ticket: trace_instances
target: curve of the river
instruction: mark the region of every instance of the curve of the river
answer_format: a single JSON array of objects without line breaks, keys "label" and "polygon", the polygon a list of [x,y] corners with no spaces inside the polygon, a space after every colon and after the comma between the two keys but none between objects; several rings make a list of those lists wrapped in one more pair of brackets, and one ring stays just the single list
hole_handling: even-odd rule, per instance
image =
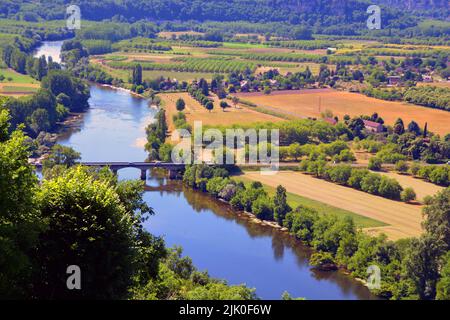
[{"label": "curve of the river", "polygon": [[[284,291],[288,291],[292,296],[310,299],[373,299],[367,288],[348,276],[340,272],[318,272],[311,270],[308,261],[310,250],[291,237],[270,228],[253,224],[239,217],[228,206],[201,193],[184,188],[179,181],[169,181],[152,173],[147,182],[148,190],[145,194],[145,199],[156,212],[145,224],[146,229],[156,235],[163,236],[168,246],[178,245],[183,247],[185,255],[190,256],[198,269],[207,270],[211,276],[227,280],[229,284],[245,284],[250,287],[254,287],[258,296],[264,299],[279,299]],[[145,128],[152,119],[157,110],[148,106],[148,101],[134,97],[124,91],[91,85],[90,109],[83,115],[79,125],[66,129],[58,143],[72,147],[82,153],[83,161],[142,161],[147,157],[144,150],[145,138]],[[139,171],[132,169],[125,169],[118,172],[121,179],[139,179]],[[37,51],[36,55],[46,54],[44,47]]]}]

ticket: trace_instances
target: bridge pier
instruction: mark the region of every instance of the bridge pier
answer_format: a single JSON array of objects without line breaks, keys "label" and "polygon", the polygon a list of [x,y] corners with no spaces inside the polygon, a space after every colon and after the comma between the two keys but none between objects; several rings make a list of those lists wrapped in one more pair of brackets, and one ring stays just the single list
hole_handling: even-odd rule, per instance
[{"label": "bridge pier", "polygon": [[145,181],[146,179],[147,181],[147,170],[145,169],[141,169],[141,177],[140,175],[141,180]]},{"label": "bridge pier", "polygon": [[111,169],[112,173],[117,176],[118,172],[118,169]]}]

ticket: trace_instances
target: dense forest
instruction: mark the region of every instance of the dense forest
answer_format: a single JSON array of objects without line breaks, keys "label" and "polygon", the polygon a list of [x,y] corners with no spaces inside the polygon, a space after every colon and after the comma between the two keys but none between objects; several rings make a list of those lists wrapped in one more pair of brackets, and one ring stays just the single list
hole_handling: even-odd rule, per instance
[{"label": "dense forest", "polygon": [[[363,22],[367,19],[366,10],[369,4],[365,1],[349,0],[336,0],[332,1],[320,0],[309,1],[299,0],[278,1],[274,0],[229,1],[219,0],[215,1],[199,0],[194,1],[178,0],[168,0],[132,1],[128,0],[114,1],[92,1],[83,0],[71,2],[79,5],[86,20],[99,20],[115,18],[131,22],[141,19],[160,20],[158,21],[171,20],[186,21],[190,20],[211,21],[235,21],[242,20],[256,22],[264,22],[287,21],[295,24],[302,23],[312,25],[319,24],[325,26],[337,25],[343,23],[358,23]],[[64,18],[67,2],[60,0],[40,2],[1,0],[0,5],[0,14],[6,17],[13,17],[19,14],[25,19],[30,21],[42,18],[47,20]],[[406,24],[408,14],[396,8],[421,9],[425,7],[429,10],[432,17],[436,12],[443,16],[448,10],[448,4],[445,0],[441,1],[417,1],[413,2],[406,1],[375,1],[375,3],[386,4],[384,8],[384,18],[386,23],[403,20]]]}]

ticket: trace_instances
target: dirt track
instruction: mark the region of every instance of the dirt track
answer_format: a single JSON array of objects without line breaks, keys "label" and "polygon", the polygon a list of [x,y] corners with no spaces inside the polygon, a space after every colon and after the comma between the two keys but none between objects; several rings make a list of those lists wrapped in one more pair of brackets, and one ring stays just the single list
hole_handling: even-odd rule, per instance
[{"label": "dirt track", "polygon": [[272,176],[261,175],[259,171],[257,172],[246,172],[245,177],[273,187],[283,185],[289,192],[322,202],[340,208],[383,222],[389,225],[385,227],[366,229],[366,231],[372,234],[385,233],[390,239],[395,240],[420,235],[422,231],[421,227],[422,217],[422,206],[416,205],[411,205],[375,196],[356,190],[335,184],[300,173],[294,172],[280,172]]}]

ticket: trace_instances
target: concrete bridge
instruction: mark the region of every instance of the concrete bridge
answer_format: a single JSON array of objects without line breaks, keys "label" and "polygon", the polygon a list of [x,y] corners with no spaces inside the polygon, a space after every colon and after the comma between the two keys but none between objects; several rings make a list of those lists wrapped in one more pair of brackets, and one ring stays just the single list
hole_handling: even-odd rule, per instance
[{"label": "concrete bridge", "polygon": [[[162,162],[81,162],[76,164],[88,167],[94,167],[99,168],[108,167],[115,175],[120,169],[131,168],[135,168],[141,170],[141,179],[146,181],[147,177],[147,170],[154,168],[160,168],[167,169],[169,173],[169,178],[175,178],[179,172],[185,170],[185,164],[170,163]],[[40,168],[42,167],[42,163],[38,162],[37,163],[33,163],[35,167]]]},{"label": "concrete bridge", "polygon": [[161,168],[169,170],[169,177],[174,179],[177,175],[177,173],[185,169],[185,164],[170,163],[162,162],[81,162],[80,165],[88,167],[97,167],[101,168],[104,167],[108,167],[112,172],[116,174],[119,170],[127,168],[135,168],[141,170],[141,179],[146,181],[147,177],[147,170],[154,168]]}]

